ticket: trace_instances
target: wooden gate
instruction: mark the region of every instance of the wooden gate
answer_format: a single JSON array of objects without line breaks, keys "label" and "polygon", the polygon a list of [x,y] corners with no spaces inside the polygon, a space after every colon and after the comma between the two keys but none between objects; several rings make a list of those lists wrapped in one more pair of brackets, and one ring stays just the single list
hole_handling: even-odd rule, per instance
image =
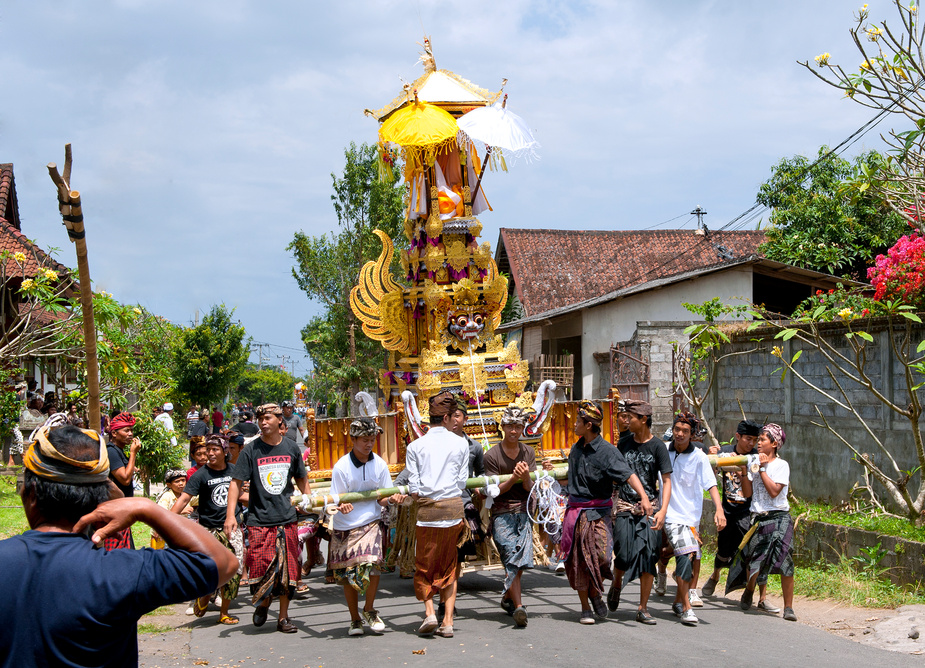
[{"label": "wooden gate", "polygon": [[612,345],[610,349],[610,386],[618,389],[621,399],[635,399],[649,401],[649,389],[650,377],[648,360],[643,359],[638,343],[631,345]]}]

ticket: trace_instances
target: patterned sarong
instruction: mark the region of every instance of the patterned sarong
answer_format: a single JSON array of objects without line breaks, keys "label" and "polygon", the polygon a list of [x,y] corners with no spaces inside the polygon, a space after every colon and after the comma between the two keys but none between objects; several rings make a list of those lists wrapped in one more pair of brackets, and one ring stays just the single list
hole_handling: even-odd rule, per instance
[{"label": "patterned sarong", "polygon": [[383,534],[380,520],[376,520],[363,526],[343,531],[336,530],[332,531],[330,551],[330,567],[338,584],[349,584],[361,595],[365,595],[371,576],[378,574],[383,558]]},{"label": "patterned sarong", "polygon": [[423,601],[431,598],[441,590],[455,582],[458,561],[457,548],[469,535],[468,526],[462,521],[450,527],[437,527],[415,526],[416,545],[415,560],[414,588],[417,599]]},{"label": "patterned sarong", "polygon": [[244,583],[250,585],[253,605],[258,605],[268,597],[285,595],[292,599],[299,572],[299,560],[297,526],[295,522],[277,527],[266,527],[252,526],[248,527],[248,547],[246,558],[249,579]]},{"label": "patterned sarong", "polygon": [[717,549],[714,564],[715,568],[729,567],[738,550],[741,542],[752,523],[750,513],[745,512],[734,515],[726,513],[727,524],[723,530],[717,533]]},{"label": "patterned sarong", "polygon": [[[233,600],[237,597],[241,576],[241,567],[239,561],[239,569],[231,579],[218,590],[224,600]],[[229,539],[223,528],[214,528],[212,529],[207,529],[222,545],[237,555],[233,542]],[[240,537],[240,531],[235,534]]]},{"label": "patterned sarong", "polygon": [[570,586],[577,591],[587,590],[590,597],[601,596],[604,590],[603,579],[613,579],[610,567],[613,548],[613,541],[611,527],[611,518],[607,516],[596,520],[587,520],[587,512],[582,512],[576,521],[570,553],[565,562],[566,573]]},{"label": "patterned sarong", "polygon": [[726,593],[739,589],[745,588],[748,581],[757,574],[757,585],[767,584],[769,574],[779,574],[783,576],[794,576],[794,565],[792,557],[792,547],[794,531],[793,521],[788,511],[773,511],[756,516],[753,533],[741,547],[734,558],[727,577]]},{"label": "patterned sarong", "polygon": [[656,575],[662,540],[662,531],[653,531],[651,518],[644,515],[617,514],[614,518],[613,532],[614,548],[614,569],[625,572],[623,586],[646,573]]},{"label": "patterned sarong", "polygon": [[524,569],[529,569],[533,567],[533,528],[527,513],[502,513],[492,517],[491,526],[492,536],[505,569],[504,592],[509,590],[518,572]]}]

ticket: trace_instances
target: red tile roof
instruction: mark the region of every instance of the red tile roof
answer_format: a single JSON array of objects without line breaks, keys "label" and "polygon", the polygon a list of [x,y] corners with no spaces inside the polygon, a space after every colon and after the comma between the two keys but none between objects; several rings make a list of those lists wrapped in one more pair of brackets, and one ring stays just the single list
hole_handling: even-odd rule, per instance
[{"label": "red tile roof", "polygon": [[13,165],[10,163],[4,163],[0,165],[0,218],[12,223],[15,228],[20,229],[20,224],[13,172]]},{"label": "red tile roof", "polygon": [[581,231],[501,228],[496,254],[499,270],[512,276],[516,292],[527,316],[576,303],[622,289],[674,275],[721,265],[757,254],[757,246],[766,240],[762,231],[709,232],[704,236],[693,230],[623,231]]}]

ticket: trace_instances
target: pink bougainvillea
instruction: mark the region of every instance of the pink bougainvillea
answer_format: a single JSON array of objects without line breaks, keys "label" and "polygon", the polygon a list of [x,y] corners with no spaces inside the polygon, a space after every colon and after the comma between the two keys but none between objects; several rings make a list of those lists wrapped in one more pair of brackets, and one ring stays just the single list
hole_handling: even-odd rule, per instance
[{"label": "pink bougainvillea", "polygon": [[886,255],[877,255],[875,266],[868,269],[868,277],[875,288],[874,298],[878,300],[898,300],[917,307],[925,307],[925,238],[914,231],[912,234],[902,236]]}]

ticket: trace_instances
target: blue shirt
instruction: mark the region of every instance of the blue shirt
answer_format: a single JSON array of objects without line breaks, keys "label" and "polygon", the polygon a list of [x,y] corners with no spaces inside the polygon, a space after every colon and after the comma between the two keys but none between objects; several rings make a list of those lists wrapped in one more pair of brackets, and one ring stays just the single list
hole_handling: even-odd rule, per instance
[{"label": "blue shirt", "polygon": [[3,667],[40,666],[138,666],[137,621],[143,615],[163,605],[185,602],[215,590],[218,584],[217,565],[208,555],[173,549],[112,550],[95,549],[86,535],[51,532],[29,531],[0,542],[0,620],[0,663]]}]

